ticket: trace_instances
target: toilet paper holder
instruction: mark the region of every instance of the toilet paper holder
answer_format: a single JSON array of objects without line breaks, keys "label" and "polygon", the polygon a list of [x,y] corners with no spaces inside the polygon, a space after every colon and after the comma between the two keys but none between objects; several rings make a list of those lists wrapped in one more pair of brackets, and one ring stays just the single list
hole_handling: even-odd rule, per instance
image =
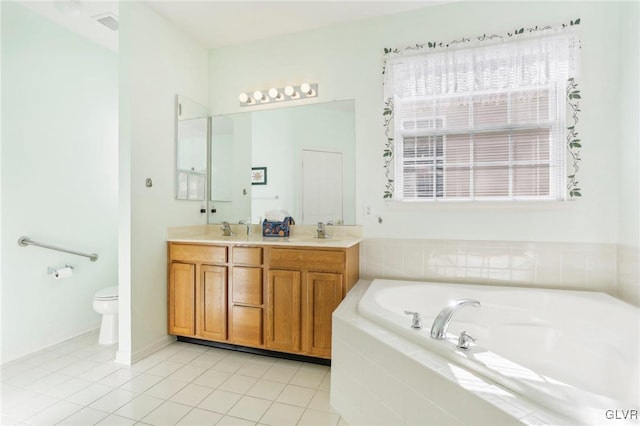
[{"label": "toilet paper holder", "polygon": [[68,264],[63,265],[65,266],[61,266],[55,267],[49,266],[47,269],[47,274],[50,275],[55,275],[59,270],[63,269],[68,268],[72,270],[74,269],[74,267]]}]

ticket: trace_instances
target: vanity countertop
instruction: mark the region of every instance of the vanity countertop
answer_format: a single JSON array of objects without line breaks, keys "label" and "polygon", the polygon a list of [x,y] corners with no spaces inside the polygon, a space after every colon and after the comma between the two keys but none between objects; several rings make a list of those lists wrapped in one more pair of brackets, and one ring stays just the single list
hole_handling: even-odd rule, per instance
[{"label": "vanity countertop", "polygon": [[206,244],[258,245],[305,247],[348,248],[362,242],[362,231],[360,226],[326,226],[327,233],[331,238],[322,239],[316,238],[316,225],[292,225],[289,237],[263,237],[261,225],[250,225],[250,230],[247,236],[247,225],[231,225],[231,229],[237,235],[233,236],[223,236],[219,225],[201,225],[169,228],[167,240],[171,242]]}]

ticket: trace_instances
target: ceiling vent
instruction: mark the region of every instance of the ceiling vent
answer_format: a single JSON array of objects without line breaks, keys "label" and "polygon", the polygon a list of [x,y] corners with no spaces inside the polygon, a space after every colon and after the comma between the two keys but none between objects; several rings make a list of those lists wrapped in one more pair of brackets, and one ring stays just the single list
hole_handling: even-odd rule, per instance
[{"label": "ceiling vent", "polygon": [[113,31],[118,31],[119,26],[119,22],[117,17],[115,15],[111,14],[104,14],[106,15],[102,15],[94,16],[94,19],[101,24]]}]

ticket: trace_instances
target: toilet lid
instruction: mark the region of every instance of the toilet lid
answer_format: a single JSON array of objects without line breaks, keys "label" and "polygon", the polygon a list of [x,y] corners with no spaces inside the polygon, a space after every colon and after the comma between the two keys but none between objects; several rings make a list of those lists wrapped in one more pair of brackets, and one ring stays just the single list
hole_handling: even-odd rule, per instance
[{"label": "toilet lid", "polygon": [[118,298],[118,288],[119,287],[115,286],[114,287],[110,287],[106,288],[100,290],[95,293],[94,298],[97,300],[117,300]]}]

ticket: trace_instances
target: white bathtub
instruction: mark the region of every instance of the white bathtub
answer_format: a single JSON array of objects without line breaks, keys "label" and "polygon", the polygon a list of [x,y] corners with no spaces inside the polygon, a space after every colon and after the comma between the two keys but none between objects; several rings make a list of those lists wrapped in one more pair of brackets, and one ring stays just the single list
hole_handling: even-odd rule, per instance
[{"label": "white bathtub", "polygon": [[[640,317],[638,309],[602,293],[454,284],[420,283],[384,280],[374,280],[359,301],[356,309],[360,315],[397,335],[402,336],[472,373],[546,409],[552,410],[572,422],[598,424],[606,423],[608,416],[634,415],[637,424],[639,402]],[[447,340],[434,340],[429,336],[431,325],[438,312],[452,301],[461,298],[479,299],[482,306],[478,308],[467,306],[455,313],[449,326]],[[463,329],[477,339],[477,343],[465,352],[456,348],[457,337]],[[411,317],[405,314],[404,310],[421,312],[423,329],[411,329]]]}]

